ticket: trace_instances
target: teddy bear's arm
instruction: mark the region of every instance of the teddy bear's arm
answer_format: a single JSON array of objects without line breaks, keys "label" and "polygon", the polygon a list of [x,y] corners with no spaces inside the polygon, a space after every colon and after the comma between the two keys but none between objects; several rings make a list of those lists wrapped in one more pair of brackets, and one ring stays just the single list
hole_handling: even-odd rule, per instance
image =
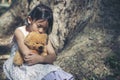
[{"label": "teddy bear's arm", "polygon": [[21,66],[23,64],[24,60],[23,60],[22,56],[18,50],[15,54],[13,61],[14,64],[18,66]]}]

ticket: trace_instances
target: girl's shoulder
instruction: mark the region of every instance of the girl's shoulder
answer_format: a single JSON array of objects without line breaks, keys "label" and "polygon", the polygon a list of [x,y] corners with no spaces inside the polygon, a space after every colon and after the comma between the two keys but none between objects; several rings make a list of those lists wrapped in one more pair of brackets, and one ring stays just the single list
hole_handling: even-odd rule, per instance
[{"label": "girl's shoulder", "polygon": [[29,33],[26,29],[26,26],[21,26],[15,29],[21,31],[24,35],[25,36]]},{"label": "girl's shoulder", "polygon": [[20,30],[25,29],[26,26],[20,26],[16,28],[16,30]]}]

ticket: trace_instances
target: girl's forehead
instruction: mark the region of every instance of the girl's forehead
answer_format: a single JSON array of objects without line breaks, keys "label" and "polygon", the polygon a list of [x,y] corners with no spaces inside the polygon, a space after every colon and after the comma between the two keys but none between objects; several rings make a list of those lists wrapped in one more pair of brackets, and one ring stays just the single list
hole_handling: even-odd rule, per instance
[{"label": "girl's forehead", "polygon": [[34,21],[37,23],[39,23],[44,22],[48,20],[43,19],[39,19],[39,20]]}]

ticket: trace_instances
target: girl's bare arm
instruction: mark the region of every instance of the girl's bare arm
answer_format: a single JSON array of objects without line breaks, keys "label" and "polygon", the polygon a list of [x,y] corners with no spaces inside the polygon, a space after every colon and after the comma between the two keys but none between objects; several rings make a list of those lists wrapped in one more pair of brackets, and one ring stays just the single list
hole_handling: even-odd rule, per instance
[{"label": "girl's bare arm", "polygon": [[15,38],[18,44],[19,49],[24,56],[29,54],[27,53],[30,53],[30,51],[26,45],[24,43],[24,36],[22,32],[17,28],[14,33]]},{"label": "girl's bare arm", "polygon": [[52,46],[51,42],[49,40],[48,42],[47,49],[48,55],[43,58],[43,62],[48,63],[53,63],[56,59],[56,54],[53,47]]}]

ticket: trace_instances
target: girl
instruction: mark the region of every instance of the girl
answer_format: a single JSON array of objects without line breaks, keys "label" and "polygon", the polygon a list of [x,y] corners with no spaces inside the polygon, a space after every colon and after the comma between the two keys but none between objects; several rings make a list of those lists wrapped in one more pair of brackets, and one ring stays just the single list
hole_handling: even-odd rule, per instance
[{"label": "girl", "polygon": [[[14,44],[12,48],[11,53],[12,54],[10,58],[4,63],[3,68],[6,75],[8,79],[9,80],[73,80],[73,76],[72,75],[68,73],[63,71],[62,69],[57,66],[51,64],[56,60],[56,55],[54,50],[52,46],[50,41],[48,39],[48,42],[46,46],[47,48],[48,55],[44,57],[39,55],[40,54],[33,54],[29,49],[24,43],[24,38],[32,31],[36,31],[40,33],[40,34],[47,33],[49,35],[52,29],[53,21],[53,15],[52,11],[49,7],[42,4],[39,4],[31,11],[26,20],[26,25],[19,27],[15,30],[14,35]],[[13,64],[13,60],[15,52],[19,49],[23,55],[25,63],[21,66],[16,66]],[[47,64],[42,64],[42,63],[46,63]]]}]

